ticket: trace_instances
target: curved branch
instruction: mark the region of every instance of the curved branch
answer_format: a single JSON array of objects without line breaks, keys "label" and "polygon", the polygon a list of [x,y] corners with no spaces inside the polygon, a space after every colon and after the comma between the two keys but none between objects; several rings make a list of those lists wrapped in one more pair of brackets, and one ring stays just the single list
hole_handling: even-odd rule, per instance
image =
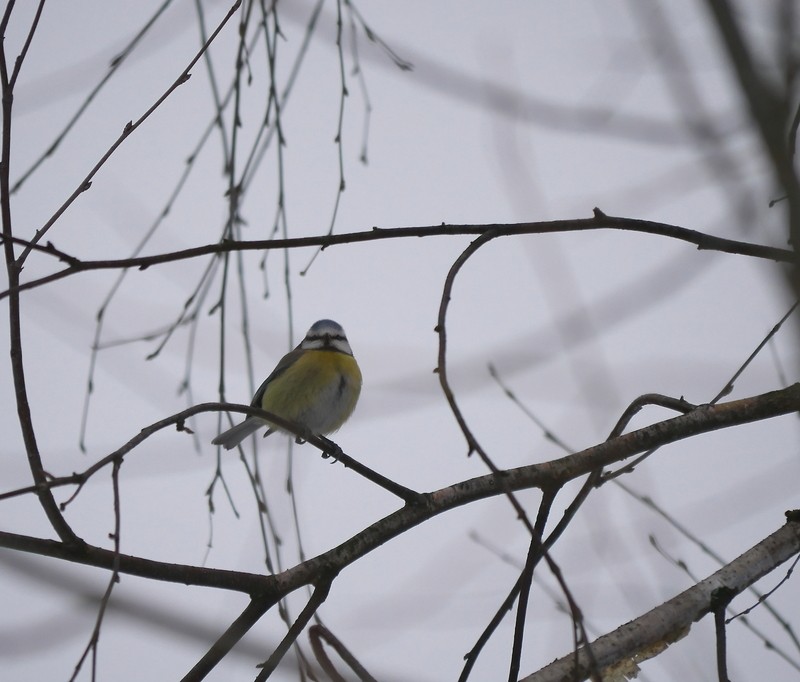
[{"label": "curved branch", "polygon": [[420,503],[420,494],[385,477],[344,453],[339,446],[327,438],[306,433],[295,424],[279,416],[252,406],[223,403],[202,403],[181,411],[146,427],[119,448],[102,458],[83,471],[64,476],[52,477],[29,486],[1,493],[0,500],[49,490],[70,485],[78,486],[76,490],[67,502],[61,504],[62,510],[78,493],[86,482],[99,471],[109,465],[121,462],[123,457],[146,439],[165,428],[174,425],[180,431],[189,430],[184,427],[185,421],[192,416],[206,412],[230,411],[266,419],[307,442],[321,451],[323,457],[330,457],[372,482],[404,500],[407,503]]},{"label": "curved branch", "polygon": [[[12,242],[13,232],[9,185],[10,177],[13,102],[14,98],[13,85],[19,71],[15,68],[14,75],[9,76],[4,40],[7,26],[14,2],[8,2],[0,26],[0,90],[2,94],[2,142],[0,146],[0,220],[2,224],[2,242],[10,292],[8,309],[9,327],[9,351],[18,420],[32,477],[37,486],[42,486],[47,480],[37,442],[28,397],[23,357],[22,330],[20,300],[18,293],[22,263],[16,259]],[[66,521],[57,506],[50,490],[44,487],[37,487],[36,492],[40,504],[52,527],[63,541],[79,546],[82,542]],[[42,7],[40,3],[29,38],[31,39]],[[16,66],[21,67],[23,55],[19,56]]]}]

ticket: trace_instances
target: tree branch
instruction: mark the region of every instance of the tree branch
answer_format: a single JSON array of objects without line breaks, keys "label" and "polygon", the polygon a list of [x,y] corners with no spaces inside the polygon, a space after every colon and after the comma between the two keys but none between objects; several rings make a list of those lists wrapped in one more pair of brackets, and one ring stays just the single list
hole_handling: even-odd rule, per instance
[{"label": "tree branch", "polygon": [[[195,55],[184,70],[150,108],[135,121],[130,121],[124,126],[123,131],[68,198],[36,233],[31,240],[32,245],[38,243],[61,216],[81,194],[89,189],[93,178],[100,169],[126,139],[143,123],[150,117],[173,92],[190,78],[191,70],[239,7],[241,0],[235,0],[228,12],[212,34]],[[24,263],[31,251],[31,247],[26,247],[19,257],[20,266]]]},{"label": "tree branch", "polygon": [[[49,488],[42,486],[46,478],[33,424],[27,390],[23,357],[21,313],[19,295],[19,279],[23,264],[15,256],[13,245],[13,230],[10,197],[10,174],[12,131],[12,117],[14,96],[13,85],[19,71],[15,69],[13,77],[9,77],[5,46],[5,33],[14,3],[9,1],[0,26],[0,88],[2,92],[2,147],[0,151],[0,219],[2,223],[2,237],[9,287],[9,343],[11,371],[14,385],[16,409],[29,466],[41,507],[55,531],[63,541],[76,545],[82,542],[73,531],[59,510]],[[34,27],[38,22],[41,4],[34,20]],[[21,66],[23,53],[16,65]],[[33,34],[29,33],[28,43]]]},{"label": "tree branch", "polygon": [[[591,645],[591,651],[599,665],[607,675],[609,670],[634,672],[637,663],[659,654],[665,648],[687,634],[692,624],[713,610],[713,594],[723,586],[736,595],[800,551],[800,522],[790,522],[706,579],[636,619],[597,639]],[[524,678],[520,682],[554,682],[568,679],[574,682],[587,679],[590,671],[586,649],[582,647],[576,654],[571,653]]]},{"label": "tree branch", "polygon": [[[553,489],[614,462],[620,461],[646,450],[719,429],[753,422],[795,412],[800,408],[800,383],[787,388],[752,397],[711,406],[702,406],[690,413],[645,427],[556,460],[507,470],[470,479],[421,495],[419,504],[409,504],[379,520],[339,545],[280,573],[268,576],[166,563],[120,554],[118,572],[170,582],[227,589],[260,596],[285,595],[304,585],[314,583],[320,576],[338,572],[390,540],[433,517],[477,500],[534,487]],[[0,532],[0,546],[109,569],[114,569],[115,552],[88,545],[74,546],[67,543]],[[221,405],[215,403],[197,406],[180,414],[219,410]],[[254,408],[236,407],[236,411],[244,412]]]},{"label": "tree branch", "polygon": [[207,652],[183,678],[181,682],[196,682],[204,679],[207,675],[230,651],[233,647],[258,621],[275,603],[276,599],[253,598],[244,610]]},{"label": "tree branch", "polygon": [[[607,216],[595,208],[595,218],[505,224],[460,224],[390,228],[375,228],[371,230],[344,234],[280,239],[241,241],[224,240],[220,242],[162,254],[121,259],[83,261],[73,256],[58,255],[60,260],[71,259],[71,264],[62,270],[18,285],[15,291],[23,291],[47,284],[84,271],[131,268],[145,269],[151,266],[195,258],[201,256],[233,252],[312,247],[326,248],[338,245],[400,238],[467,235],[482,235],[490,231],[496,237],[612,229],[673,238],[696,245],[699,250],[708,250],[753,257],[785,263],[794,263],[794,253],[789,250],[719,237],[674,225],[630,218]],[[0,293],[0,300],[9,296],[10,289]]]}]

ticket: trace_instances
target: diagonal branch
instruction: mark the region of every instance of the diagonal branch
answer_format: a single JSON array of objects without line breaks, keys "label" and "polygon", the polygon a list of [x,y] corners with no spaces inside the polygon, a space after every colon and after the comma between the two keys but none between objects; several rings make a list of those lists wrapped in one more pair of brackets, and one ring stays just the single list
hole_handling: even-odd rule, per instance
[{"label": "diagonal branch", "polygon": [[[608,674],[610,669],[632,673],[637,663],[654,656],[686,634],[692,625],[714,609],[713,595],[723,586],[735,594],[739,593],[789,559],[800,551],[800,522],[790,520],[784,526],[712,575],[670,600],[591,643],[591,651],[601,669]],[[586,646],[577,651],[577,669],[575,655],[571,653],[524,678],[520,682],[554,682],[568,679],[575,682],[586,679],[590,673]]]},{"label": "diagonal branch", "polygon": [[[659,422],[558,459],[511,469],[462,481],[421,496],[418,504],[409,504],[375,522],[339,545],[278,574],[267,576],[165,563],[122,554],[87,545],[77,547],[68,543],[28,537],[0,531],[0,546],[113,570],[115,560],[119,555],[119,572],[163,581],[233,590],[256,596],[286,595],[299,587],[315,582],[320,576],[338,572],[392,539],[436,516],[478,500],[530,488],[557,488],[574,479],[652,448],[731,426],[741,425],[796,412],[800,406],[800,383],[787,388],[744,399],[699,408],[690,413]],[[173,420],[195,413],[220,410],[222,405],[213,402],[180,412]],[[224,406],[242,412],[252,408]],[[547,549],[550,538],[543,545]]]},{"label": "diagonal branch", "polygon": [[230,651],[233,647],[259,620],[274,604],[278,600],[259,598],[253,598],[244,610],[207,652],[183,678],[181,682],[196,682],[204,679],[207,675]]},{"label": "diagonal branch", "polygon": [[[43,226],[37,230],[31,241],[32,245],[38,243],[61,216],[81,194],[89,189],[93,178],[100,169],[129,136],[149,118],[173,92],[190,78],[191,70],[239,7],[241,0],[236,0],[218,26],[184,70],[150,108],[135,121],[128,122],[124,127],[122,133],[90,171],[64,203],[57,210]],[[19,255],[19,262],[20,266],[25,262],[31,250],[30,245]]]},{"label": "diagonal branch", "polygon": [[263,665],[261,670],[255,678],[255,682],[264,682],[277,667],[285,654],[301,633],[318,609],[328,596],[334,576],[327,576],[319,581],[311,597],[297,619],[292,625],[284,638],[269,658]]}]

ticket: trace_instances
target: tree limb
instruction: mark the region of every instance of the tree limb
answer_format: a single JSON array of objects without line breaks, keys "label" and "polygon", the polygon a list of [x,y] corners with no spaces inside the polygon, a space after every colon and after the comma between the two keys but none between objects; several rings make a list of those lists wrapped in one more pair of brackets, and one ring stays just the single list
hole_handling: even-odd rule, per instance
[{"label": "tree limb", "polygon": [[[800,522],[790,520],[784,526],[712,575],[675,597],[636,619],[597,639],[591,645],[592,654],[607,675],[610,669],[631,671],[636,670],[637,664],[658,654],[671,644],[687,634],[692,624],[714,609],[712,595],[722,586],[736,595],[800,551]],[[587,678],[590,671],[585,648],[580,648],[576,655],[572,652],[524,678],[520,682],[559,682],[563,680],[578,682]]]}]

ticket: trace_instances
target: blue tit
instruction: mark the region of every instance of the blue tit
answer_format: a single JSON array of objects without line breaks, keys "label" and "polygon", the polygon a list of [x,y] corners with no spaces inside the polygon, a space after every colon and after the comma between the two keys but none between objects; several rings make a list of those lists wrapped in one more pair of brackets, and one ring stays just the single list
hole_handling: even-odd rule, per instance
[{"label": "blue tit", "polygon": [[[323,319],[313,324],[300,344],[281,359],[275,368],[255,393],[251,405],[273,413],[316,435],[326,435],[339,429],[352,414],[360,394],[362,383],[362,376],[342,327],[334,321]],[[263,425],[269,427],[267,434],[282,429],[261,418],[248,416],[244,421],[218,435],[211,443],[231,450]]]}]

